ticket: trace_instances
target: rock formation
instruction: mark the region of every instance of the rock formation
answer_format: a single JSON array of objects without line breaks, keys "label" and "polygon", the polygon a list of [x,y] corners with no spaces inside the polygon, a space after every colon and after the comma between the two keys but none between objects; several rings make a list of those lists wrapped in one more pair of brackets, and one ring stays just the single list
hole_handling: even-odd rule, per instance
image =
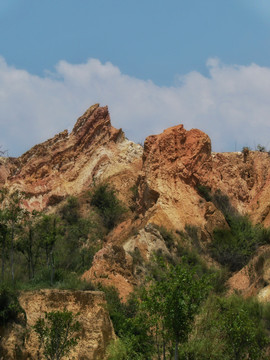
[{"label": "rock formation", "polygon": [[71,133],[66,130],[41,144],[35,146],[19,158],[7,160],[0,165],[0,182],[10,188],[17,188],[29,195],[31,199],[26,203],[29,209],[42,210],[47,207],[56,204],[68,195],[77,195],[88,188],[95,181],[101,181],[105,179],[110,179],[124,199],[126,199],[129,188],[134,184],[141,161],[142,150],[141,146],[126,139],[121,129],[117,130],[111,126],[109,113],[107,107],[101,107],[97,104],[90,107],[77,121]]},{"label": "rock formation", "polygon": [[82,277],[108,285],[115,285],[124,300],[136,283],[136,273],[131,255],[137,248],[146,261],[156,249],[160,249],[166,253],[166,244],[151,224],[163,226],[169,229],[183,231],[186,225],[196,226],[200,230],[198,234],[199,242],[208,244],[215,228],[226,228],[228,225],[222,213],[213,202],[205,200],[198,192],[198,186],[207,186],[213,195],[217,190],[228,196],[233,206],[242,214],[248,213],[254,223],[260,223],[270,227],[270,154],[256,151],[251,151],[228,153],[212,153],[211,142],[208,136],[200,130],[194,129],[188,131],[181,125],[167,129],[161,134],[148,136],[143,147],[126,139],[121,129],[117,130],[111,125],[108,107],[100,107],[96,104],[90,107],[77,121],[71,133],[65,131],[34,147],[18,158],[0,158],[0,186],[23,190],[29,197],[25,204],[30,209],[42,210],[53,206],[69,195],[79,195],[86,191],[93,182],[107,181],[116,189],[120,199],[129,205],[132,200],[131,187],[137,187],[136,212],[128,214],[126,219],[104,239],[104,246],[95,256],[92,267]]},{"label": "rock formation", "polygon": [[115,338],[114,332],[110,318],[105,306],[105,300],[104,293],[100,292],[84,291],[44,290],[21,293],[19,300],[21,305],[26,313],[27,322],[26,327],[18,324],[13,324],[1,329],[1,334],[0,345],[2,352],[0,359],[7,360],[19,360],[23,359],[34,360],[38,358],[37,353],[39,346],[38,338],[32,327],[40,317],[44,317],[46,312],[66,309],[73,312],[74,315],[78,313],[78,320],[81,325],[80,335],[78,344],[72,351],[69,358],[89,360],[101,360],[105,359],[106,348],[110,341]]}]

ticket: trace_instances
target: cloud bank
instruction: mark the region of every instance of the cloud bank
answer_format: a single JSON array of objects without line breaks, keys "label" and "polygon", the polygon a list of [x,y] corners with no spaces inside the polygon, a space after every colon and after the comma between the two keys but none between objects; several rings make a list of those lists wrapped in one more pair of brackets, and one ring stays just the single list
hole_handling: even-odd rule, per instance
[{"label": "cloud bank", "polygon": [[151,81],[141,80],[121,73],[120,69],[108,62],[103,65],[98,59],[90,59],[84,64],[73,65],[62,60],[57,64],[53,73],[46,73],[42,78],[8,65],[4,59],[0,57],[0,144],[13,156],[17,156],[36,144],[67,128],[71,130],[77,118],[91,105],[98,102],[102,105],[108,105],[113,126],[123,128],[128,138],[141,143],[146,136],[162,132],[165,128],[183,123],[186,129],[198,128],[206,132],[211,138],[213,151],[229,151],[240,150],[247,145],[253,147],[259,143],[269,148],[270,144],[270,69],[253,64],[246,66],[230,66],[222,64],[216,59],[209,59],[207,63],[209,73],[208,77],[194,71],[176,79],[174,87],[157,86]]}]

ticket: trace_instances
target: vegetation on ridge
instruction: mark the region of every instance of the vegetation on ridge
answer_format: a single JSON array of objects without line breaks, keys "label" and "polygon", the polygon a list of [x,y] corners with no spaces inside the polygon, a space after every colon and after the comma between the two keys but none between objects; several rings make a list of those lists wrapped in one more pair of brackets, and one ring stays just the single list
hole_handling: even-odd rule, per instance
[{"label": "vegetation on ridge", "polygon": [[[107,350],[109,360],[185,359],[190,360],[224,359],[229,360],[240,359],[263,360],[269,346],[270,316],[270,308],[252,299],[246,300],[238,296],[224,297],[226,276],[224,268],[234,271],[245,265],[253,255],[258,246],[269,242],[269,231],[258,225],[254,226],[247,217],[240,216],[231,205],[227,196],[219,191],[212,194],[209,188],[198,188],[198,192],[223,212],[229,226],[227,230],[215,229],[211,245],[202,250],[200,242],[199,228],[187,224],[184,231],[173,232],[163,227],[156,226],[170,254],[163,255],[161,251],[146,264],[138,249],[133,253],[134,261],[145,267],[146,279],[124,304],[121,300],[118,291],[112,287],[97,287],[105,292],[109,311],[118,339],[110,344]],[[54,214],[29,213],[22,208],[23,194],[14,195],[14,205],[11,195],[3,192],[4,201],[0,210],[0,242],[2,254],[2,279],[3,288],[0,292],[0,322],[17,321],[21,313],[16,292],[5,288],[5,282],[13,282],[14,288],[27,289],[49,287],[76,289],[93,289],[93,285],[78,279],[85,270],[90,268],[95,252],[101,248],[102,241],[106,234],[124,218],[126,210],[118,199],[113,188],[107,184],[96,185],[83,199],[69,197]],[[35,329],[39,331],[41,343],[45,345],[45,338],[41,338],[46,332],[48,349],[52,347],[49,339],[57,330],[54,326],[53,318],[57,318],[56,314],[47,314],[47,318],[39,320]],[[200,255],[207,250],[221,265],[221,270],[209,268]],[[58,359],[45,350],[48,359]],[[74,335],[70,344],[75,344],[78,338]],[[189,242],[192,249],[188,249],[185,242]],[[61,324],[59,318],[56,323]],[[45,324],[50,320],[51,324]]]}]

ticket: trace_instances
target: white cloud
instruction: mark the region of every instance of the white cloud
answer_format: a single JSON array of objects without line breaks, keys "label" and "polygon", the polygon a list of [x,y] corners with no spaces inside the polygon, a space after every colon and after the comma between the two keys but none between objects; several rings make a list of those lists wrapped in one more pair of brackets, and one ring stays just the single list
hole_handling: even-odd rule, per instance
[{"label": "white cloud", "polygon": [[225,66],[216,59],[208,59],[209,78],[197,72],[192,72],[180,78],[174,87],[160,87],[150,81],[146,81],[122,74],[118,68],[110,63],[102,64],[99,60],[91,59],[85,64],[73,65],[63,61],[58,63],[54,73],[45,73],[44,77],[34,76],[26,71],[17,69],[8,65],[3,58],[0,58],[0,143],[4,149],[8,149],[10,155],[18,155],[32,146],[67,128],[71,129],[77,118],[91,105],[98,102],[102,105],[108,105],[111,114],[112,124],[116,127],[122,127],[129,138],[135,141],[143,141],[146,136],[163,131],[167,127],[183,123],[187,129],[195,127],[204,131],[211,137],[214,151],[233,151],[236,145],[239,150],[245,145],[253,146],[258,143],[270,147],[270,123],[269,119],[270,109],[270,69],[253,64],[249,66]]}]

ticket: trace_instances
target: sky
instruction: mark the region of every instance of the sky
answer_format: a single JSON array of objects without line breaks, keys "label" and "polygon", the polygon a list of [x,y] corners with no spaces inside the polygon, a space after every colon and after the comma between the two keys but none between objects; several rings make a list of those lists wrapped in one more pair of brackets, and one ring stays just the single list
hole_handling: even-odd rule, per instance
[{"label": "sky", "polygon": [[146,136],[160,133],[167,127],[183,124],[186,129],[198,128],[210,135],[213,151],[240,151],[245,145],[254,148],[260,144],[270,150],[270,0],[94,0],[0,0],[0,147],[7,151],[9,156],[19,156],[36,144],[45,140],[66,129],[71,131],[77,119],[92,104],[108,105],[113,126],[123,129],[130,140],[143,143]]}]

